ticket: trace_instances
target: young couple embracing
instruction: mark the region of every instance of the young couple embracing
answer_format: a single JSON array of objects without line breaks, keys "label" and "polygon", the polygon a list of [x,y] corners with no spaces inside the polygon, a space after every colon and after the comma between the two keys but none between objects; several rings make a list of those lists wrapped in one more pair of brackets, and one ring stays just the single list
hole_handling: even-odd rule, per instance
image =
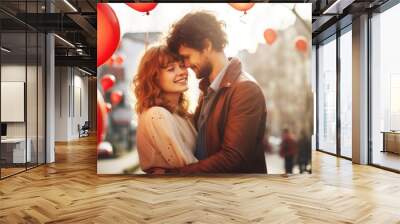
[{"label": "young couple embracing", "polygon": [[[137,134],[137,146],[141,168],[147,173],[159,174],[168,173],[190,174],[207,173],[267,173],[263,145],[263,139],[266,126],[266,103],[262,90],[253,77],[244,71],[239,58],[228,58],[223,51],[227,43],[227,37],[224,31],[224,24],[208,11],[190,12],[172,26],[166,38],[165,44],[161,44],[148,48],[141,59],[134,80],[134,92],[137,100],[136,109],[139,116]],[[201,94],[194,114],[188,113],[188,104],[184,94],[188,89],[188,69],[193,70],[200,82],[199,86]]]}]

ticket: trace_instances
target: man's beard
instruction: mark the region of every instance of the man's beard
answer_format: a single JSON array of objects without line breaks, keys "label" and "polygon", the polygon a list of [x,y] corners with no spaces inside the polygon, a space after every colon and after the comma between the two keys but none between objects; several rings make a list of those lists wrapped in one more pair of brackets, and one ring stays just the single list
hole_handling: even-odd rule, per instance
[{"label": "man's beard", "polygon": [[212,64],[207,60],[199,69],[198,74],[197,72],[196,76],[198,79],[208,78],[212,71]]}]

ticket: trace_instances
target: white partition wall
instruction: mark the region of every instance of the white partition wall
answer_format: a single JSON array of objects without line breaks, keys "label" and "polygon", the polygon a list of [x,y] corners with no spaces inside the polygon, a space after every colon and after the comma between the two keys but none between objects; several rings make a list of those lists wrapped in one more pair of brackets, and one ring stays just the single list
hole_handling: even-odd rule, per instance
[{"label": "white partition wall", "polygon": [[[26,93],[27,73],[28,68],[27,61],[28,54],[26,41],[27,36],[25,32],[9,31],[1,30],[1,45],[4,50],[4,46],[8,51],[1,50],[1,75],[0,80],[2,84],[0,86],[2,95],[0,99],[2,101],[0,105],[1,114],[6,117],[0,119],[2,125],[6,127],[6,131],[3,135],[0,146],[1,156],[1,178],[26,170],[27,165],[26,163],[31,161],[31,158],[27,158],[31,153],[27,153],[28,148],[27,139]],[[18,88],[23,93],[17,93],[14,88]],[[13,104],[12,100],[16,100],[16,105]],[[17,84],[10,84],[12,83],[19,83]]]},{"label": "white partition wall", "polygon": [[[1,47],[0,68],[0,111],[0,119],[2,127],[2,137],[0,147],[0,178],[4,178],[37,166],[44,163],[46,158],[45,128],[46,124],[45,99],[46,86],[45,82],[46,72],[44,68],[46,61],[45,42],[46,42],[44,34],[34,28],[19,22],[14,25],[12,29],[2,27],[0,30],[0,43]],[[28,13],[35,13],[38,7],[29,7],[29,12],[26,2],[20,1],[19,6]],[[4,14],[0,11],[0,16],[11,21],[15,19],[12,15]],[[41,4],[39,0],[30,5]]]}]

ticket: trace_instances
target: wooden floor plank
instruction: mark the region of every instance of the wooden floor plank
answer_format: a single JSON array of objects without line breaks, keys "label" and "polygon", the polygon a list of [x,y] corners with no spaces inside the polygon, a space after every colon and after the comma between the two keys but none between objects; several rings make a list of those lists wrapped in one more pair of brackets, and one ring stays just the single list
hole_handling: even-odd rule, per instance
[{"label": "wooden floor plank", "polygon": [[56,163],[42,166],[0,181],[0,223],[386,223],[400,223],[400,175],[369,166],[355,165],[348,161],[318,152],[313,152],[313,174],[299,175],[286,177],[279,175],[218,175],[181,177],[173,176],[156,177],[140,176],[96,175],[96,140],[93,136],[69,143],[56,145]]}]

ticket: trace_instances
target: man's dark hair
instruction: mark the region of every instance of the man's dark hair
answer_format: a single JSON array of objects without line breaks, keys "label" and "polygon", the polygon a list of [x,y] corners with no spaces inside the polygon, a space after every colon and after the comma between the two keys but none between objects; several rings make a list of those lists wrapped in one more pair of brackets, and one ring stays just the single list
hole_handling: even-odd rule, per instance
[{"label": "man's dark hair", "polygon": [[205,47],[203,42],[207,39],[211,42],[213,49],[220,52],[224,49],[227,43],[227,39],[226,34],[223,29],[225,25],[222,21],[218,21],[216,17],[212,14],[208,12],[204,11],[200,11],[187,14],[184,17],[174,24],[172,26],[166,40],[168,46],[172,52],[178,53],[179,48],[183,45],[197,50],[202,51]]}]

